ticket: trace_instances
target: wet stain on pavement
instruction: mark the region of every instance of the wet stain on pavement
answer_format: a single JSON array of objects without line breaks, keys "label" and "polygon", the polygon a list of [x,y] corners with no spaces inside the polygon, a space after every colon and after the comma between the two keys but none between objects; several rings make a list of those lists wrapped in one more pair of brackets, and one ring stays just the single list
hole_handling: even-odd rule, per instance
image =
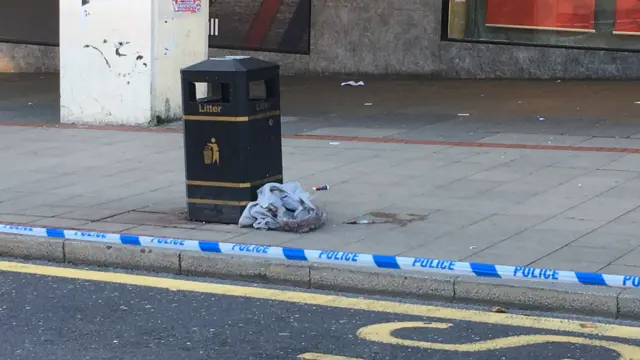
[{"label": "wet stain on pavement", "polygon": [[375,211],[350,220],[345,223],[350,224],[358,225],[379,224],[394,224],[404,226],[416,221],[423,221],[427,219],[429,215],[410,213],[392,213]]}]

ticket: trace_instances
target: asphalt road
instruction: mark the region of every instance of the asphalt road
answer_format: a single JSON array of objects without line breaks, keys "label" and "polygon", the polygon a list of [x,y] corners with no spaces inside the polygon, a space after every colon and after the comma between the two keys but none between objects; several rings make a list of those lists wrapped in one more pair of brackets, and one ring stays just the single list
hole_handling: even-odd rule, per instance
[{"label": "asphalt road", "polygon": [[262,287],[243,283],[213,282],[204,279],[118,273],[0,262],[0,359],[85,359],[186,360],[291,359],[346,360],[355,359],[502,359],[537,360],[592,359],[597,360],[640,359],[640,324],[557,316],[556,320],[535,313],[524,316],[486,312],[479,310],[390,299],[357,297],[326,292],[298,292],[286,288]]}]

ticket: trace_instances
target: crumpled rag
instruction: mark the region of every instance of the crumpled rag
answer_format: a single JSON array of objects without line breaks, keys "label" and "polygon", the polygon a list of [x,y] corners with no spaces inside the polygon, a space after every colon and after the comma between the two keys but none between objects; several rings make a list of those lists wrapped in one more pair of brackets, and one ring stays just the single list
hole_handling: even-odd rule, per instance
[{"label": "crumpled rag", "polygon": [[311,231],[320,227],[326,222],[327,214],[321,211],[312,204],[310,195],[302,189],[298,182],[289,182],[284,184],[274,183],[267,183],[257,190],[257,200],[248,204],[240,218],[238,225],[244,227],[252,226],[257,229],[270,230],[276,230],[302,233]]}]

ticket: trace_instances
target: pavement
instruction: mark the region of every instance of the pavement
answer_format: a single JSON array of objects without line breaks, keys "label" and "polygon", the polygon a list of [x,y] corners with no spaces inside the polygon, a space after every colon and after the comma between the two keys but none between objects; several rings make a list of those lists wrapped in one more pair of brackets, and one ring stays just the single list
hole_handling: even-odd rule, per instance
[{"label": "pavement", "polygon": [[[549,81],[433,79],[417,76],[387,76],[365,77],[343,76],[282,76],[281,89],[284,134],[333,134],[387,138],[453,141],[485,141],[500,134],[547,135],[547,142],[556,143],[555,137],[560,135],[572,137],[558,139],[558,143],[593,137],[635,139],[640,137],[640,109],[637,83],[629,81],[575,81],[553,80]],[[59,123],[59,76],[55,73],[0,74],[0,123],[23,122],[50,124]],[[339,86],[342,82],[350,80],[364,81],[365,85],[360,87]],[[181,128],[181,122],[163,126],[176,129]]]},{"label": "pavement", "polygon": [[[475,146],[408,144],[367,141],[334,142],[326,138],[285,138],[283,148],[285,181],[299,181],[305,189],[324,182],[331,185],[330,191],[316,192],[313,202],[329,213],[328,223],[316,232],[305,234],[260,231],[229,225],[196,223],[186,220],[182,139],[181,133],[164,129],[64,128],[33,126],[0,126],[0,168],[11,169],[0,174],[0,223],[187,239],[429,258],[636,276],[640,275],[638,257],[640,242],[635,235],[640,211],[640,155],[625,147],[624,152],[584,151],[577,146],[555,150],[511,148]],[[129,246],[53,239],[46,241],[3,235],[0,250],[1,255],[81,264],[100,265],[280,283],[308,288],[330,287],[344,291],[394,295],[470,303],[485,302],[509,304],[519,308],[554,310],[611,317],[640,318],[640,293],[636,290],[611,289],[559,284],[455,277],[421,276],[403,271],[380,272],[328,266],[321,267],[247,261],[242,258],[220,258],[198,253],[150,251]],[[346,222],[365,218],[373,223],[352,225]]]},{"label": "pavement", "polygon": [[[182,136],[175,133],[20,127],[0,127],[0,167],[7,170],[0,177],[0,222],[130,233],[134,234],[293,247],[406,256],[626,275],[640,275],[640,240],[636,237],[640,215],[640,154],[611,152],[419,145],[365,142],[341,142],[335,146],[328,140],[284,139],[284,181],[299,181],[305,189],[324,183],[332,185],[330,190],[314,193],[314,203],[329,212],[329,221],[322,230],[308,234],[257,231],[230,225],[194,223],[186,220]],[[368,219],[374,224],[346,224],[353,219]]]},{"label": "pavement", "polygon": [[[226,225],[194,223],[186,220],[181,123],[165,124],[155,128],[96,127],[57,125],[56,74],[2,74],[0,81],[0,164],[0,184],[0,223],[190,239],[438,259],[632,276],[640,276],[640,241],[636,236],[640,214],[640,105],[635,104],[633,82],[589,82],[453,81],[413,78],[365,78],[365,87],[339,87],[347,77],[283,78],[284,181],[299,181],[306,190],[318,184],[331,184],[331,190],[315,193],[314,203],[329,212],[329,222],[322,230],[309,234],[263,232]],[[328,283],[356,292],[433,297],[450,301],[506,303],[522,307],[640,318],[640,296],[632,291],[483,280],[452,278],[414,278],[405,272],[383,273],[305,268],[302,278],[294,265],[295,280],[286,283],[309,288]],[[39,250],[22,238],[4,237],[0,252],[6,256],[149,269],[188,274],[195,269],[184,266],[185,253],[179,252],[160,258],[140,254],[139,249],[86,246],[72,242],[48,242]],[[196,274],[257,280],[283,280],[281,274],[271,275],[268,266],[236,260],[241,266],[216,258],[223,266],[201,266]],[[368,220],[370,224],[346,224],[354,220]],[[196,263],[214,260],[194,258]]]},{"label": "pavement", "polygon": [[595,318],[512,311],[506,314],[475,307],[465,307],[388,298],[364,296],[357,297],[325,291],[292,291],[287,288],[166,275],[124,272],[111,272],[37,264],[8,262],[0,258],[0,335],[3,340],[0,358],[16,360],[41,358],[61,360],[96,359],[144,359],[162,360],[179,359],[304,359],[327,360],[400,359],[482,360],[497,359],[572,359],[627,360],[640,359],[640,323],[627,321],[606,321]]}]

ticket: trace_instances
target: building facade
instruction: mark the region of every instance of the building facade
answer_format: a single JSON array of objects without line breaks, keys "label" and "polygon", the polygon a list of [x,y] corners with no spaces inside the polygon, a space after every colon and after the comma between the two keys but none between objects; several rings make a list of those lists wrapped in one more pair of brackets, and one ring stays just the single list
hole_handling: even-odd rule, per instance
[{"label": "building facade", "polygon": [[[312,0],[309,42],[309,54],[290,54],[218,49],[211,49],[210,55],[250,55],[280,63],[284,74],[330,74],[334,73],[381,74],[418,74],[439,77],[464,78],[559,79],[640,79],[640,12],[640,1],[634,0],[359,0]],[[33,41],[36,45],[0,43],[0,71],[55,71],[59,65],[56,45]],[[13,40],[4,36],[6,26],[0,24],[0,39]],[[53,23],[44,21],[42,31]],[[252,3],[261,0],[233,0]]]}]

